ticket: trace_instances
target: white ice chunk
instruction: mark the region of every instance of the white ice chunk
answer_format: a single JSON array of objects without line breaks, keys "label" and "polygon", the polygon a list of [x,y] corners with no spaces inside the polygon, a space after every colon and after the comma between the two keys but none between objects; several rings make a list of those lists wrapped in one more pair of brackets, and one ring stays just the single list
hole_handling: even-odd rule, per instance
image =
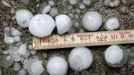
[{"label": "white ice chunk", "polygon": [[26,70],[25,69],[21,69],[18,71],[18,75],[26,75]]},{"label": "white ice chunk", "polygon": [[22,34],[22,33],[13,27],[11,27],[11,32],[12,36],[21,36]]},{"label": "white ice chunk", "polygon": [[56,22],[57,28],[59,34],[62,34],[69,31],[72,26],[72,21],[70,17],[64,14],[59,14],[61,15],[56,16],[55,20],[56,18]]},{"label": "white ice chunk", "polygon": [[51,35],[52,32],[55,27],[55,22],[53,18],[49,15],[45,14],[38,14],[36,15],[31,19],[29,27],[29,31],[32,32],[30,33],[38,37],[43,37]]},{"label": "white ice chunk", "polygon": [[101,13],[99,13],[95,11],[88,11],[90,12],[86,12],[83,17],[82,20],[82,24],[84,28],[90,31],[95,31],[99,29],[102,24],[102,18],[100,14]]},{"label": "white ice chunk", "polygon": [[38,59],[30,59],[25,63],[25,67],[31,75],[40,75],[44,70],[42,63],[42,61]]},{"label": "white ice chunk", "polygon": [[76,47],[78,48],[74,48],[69,55],[68,60],[71,68],[77,71],[81,71],[86,69],[90,67],[93,61],[93,56],[91,50],[87,49],[89,48],[81,47]]},{"label": "white ice chunk", "polygon": [[46,14],[51,10],[51,6],[49,5],[48,5],[44,7],[42,11],[42,14]]},{"label": "white ice chunk", "polygon": [[29,26],[30,21],[33,16],[32,12],[28,11],[30,10],[24,9],[20,9],[16,11],[15,17],[17,21],[18,25],[20,25],[20,26],[25,28]]},{"label": "white ice chunk", "polygon": [[107,63],[111,65],[120,64],[123,59],[124,55],[123,53],[123,49],[119,46],[115,45],[111,45],[113,46],[109,46],[106,50],[105,53],[105,59]]},{"label": "white ice chunk", "polygon": [[18,63],[15,63],[13,67],[14,72],[15,71],[18,71],[21,67],[22,66]]},{"label": "white ice chunk", "polygon": [[13,37],[4,37],[4,42],[7,44],[11,44],[15,43],[16,39]]},{"label": "white ice chunk", "polygon": [[112,18],[108,18],[110,19],[106,20],[105,24],[105,28],[108,30],[113,30],[118,29],[120,25],[119,22],[118,18],[114,17]]},{"label": "white ice chunk", "polygon": [[83,3],[87,5],[90,5],[91,4],[91,0],[83,0]]},{"label": "white ice chunk", "polygon": [[47,66],[47,70],[50,75],[66,75],[67,73],[68,68],[68,64],[66,60],[62,57],[56,56],[53,57],[48,61]]}]

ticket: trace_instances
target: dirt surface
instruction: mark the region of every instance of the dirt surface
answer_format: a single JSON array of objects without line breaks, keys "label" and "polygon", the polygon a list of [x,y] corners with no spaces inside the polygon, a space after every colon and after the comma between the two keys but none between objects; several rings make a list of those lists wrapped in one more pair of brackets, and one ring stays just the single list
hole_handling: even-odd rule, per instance
[{"label": "dirt surface", "polygon": [[[39,3],[44,2],[39,0],[33,1],[31,1],[29,5],[24,5],[18,2],[18,0],[12,0],[13,4],[14,3],[13,7],[7,7],[0,4],[0,50],[0,54],[2,54],[2,50],[6,50],[7,49],[7,45],[3,42],[4,35],[3,37],[3,31],[4,27],[8,26],[12,26],[18,29],[23,33],[22,38],[23,42],[31,42],[32,38],[32,36],[26,27],[25,29],[17,25],[16,20],[14,18],[14,13],[10,13],[12,12],[11,8],[14,8],[16,10],[20,8],[26,8],[30,10],[35,14],[36,14],[38,9],[37,7]],[[104,53],[105,49],[109,46],[99,46],[97,47],[90,47],[88,48],[92,50],[94,57],[94,61],[91,67],[88,69],[81,72],[76,72],[72,70],[71,71],[70,67],[67,75],[134,75],[134,67],[129,67],[129,64],[127,63],[123,66],[120,68],[112,68],[108,66],[107,65],[104,59]],[[96,0],[92,5],[91,7],[87,7],[85,10],[85,11],[90,10],[95,10],[99,12],[103,15],[104,21],[110,16],[116,16],[118,17],[120,21],[120,25],[121,25],[119,29],[121,30],[130,29],[134,29],[134,4],[130,6],[121,4],[118,6],[120,7],[112,8],[104,6],[104,0]],[[58,54],[62,55],[66,58],[67,58],[69,53],[71,49],[58,49],[56,50],[38,51],[37,54],[40,58],[41,59],[42,59],[46,62],[49,57],[52,55]],[[17,73],[11,69],[13,67],[5,69],[3,68],[2,67],[3,75],[17,75]],[[61,13],[64,10],[61,5],[58,6],[58,2],[62,1],[60,0],[55,0],[60,11]],[[42,55],[43,52],[47,53],[48,57],[48,58],[43,58]],[[124,12],[120,10],[124,7],[126,8]],[[46,68],[45,71],[42,75],[47,75]],[[104,30],[103,26],[99,31],[100,31]],[[129,45],[125,45],[123,46],[127,46]],[[82,16],[82,12],[81,15],[79,16]],[[47,0],[44,0],[45,2]],[[132,46],[131,44],[130,46]]]}]

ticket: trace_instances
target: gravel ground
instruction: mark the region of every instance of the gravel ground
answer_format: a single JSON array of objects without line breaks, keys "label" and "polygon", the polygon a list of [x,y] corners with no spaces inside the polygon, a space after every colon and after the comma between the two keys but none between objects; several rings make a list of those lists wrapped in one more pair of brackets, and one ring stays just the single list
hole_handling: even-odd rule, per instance
[{"label": "gravel ground", "polygon": [[[25,4],[25,5],[20,3],[19,0],[12,0],[13,5],[14,3],[13,7],[7,7],[0,4],[0,50],[0,54],[2,54],[2,50],[6,50],[7,49],[7,45],[3,42],[4,35],[3,37],[3,31],[4,27],[8,26],[12,26],[18,29],[23,33],[22,38],[23,42],[31,42],[32,38],[32,36],[29,32],[27,28],[24,29],[17,25],[16,20],[14,18],[14,12],[12,11],[14,7],[15,10],[21,8],[26,8],[30,10],[35,14],[37,13],[38,8],[38,4],[39,4],[47,0],[39,0],[31,1],[29,5]],[[100,46],[98,47],[88,47],[93,50],[92,51],[94,56],[94,61],[91,67],[90,68],[79,73],[77,73],[70,69],[69,70],[67,75],[134,75],[134,67],[129,67],[129,64],[127,63],[123,66],[120,68],[112,68],[108,66],[107,65],[104,60],[103,51],[108,47],[106,46]],[[104,0],[94,0],[94,2],[91,7],[86,7],[86,8],[80,15],[81,17],[83,13],[88,10],[95,10],[99,12],[103,15],[104,21],[110,16],[116,16],[118,17],[120,21],[120,25],[121,25],[119,29],[121,30],[130,29],[134,29],[134,4],[130,6],[121,4],[118,6],[120,7],[112,8],[104,6]],[[37,55],[46,62],[49,57],[49,56],[57,54],[61,54],[61,55],[65,56],[66,59],[71,49],[63,49],[61,50],[55,50],[39,51],[38,50]],[[6,69],[2,68],[3,75],[16,75],[18,74],[11,69],[13,68],[8,68]],[[64,11],[65,4],[64,7],[63,4],[59,4],[61,3],[60,1],[62,0],[55,0],[55,1],[60,12]],[[43,58],[42,55],[43,52],[47,53],[47,58]],[[45,71],[42,75],[47,75],[46,68]],[[104,30],[103,26],[99,31],[100,31]],[[125,11],[120,10],[123,9],[124,9],[125,6]],[[129,45],[125,45],[123,46],[127,46]],[[128,46],[133,46],[131,45],[130,45]],[[76,7],[77,9],[77,6]]]}]

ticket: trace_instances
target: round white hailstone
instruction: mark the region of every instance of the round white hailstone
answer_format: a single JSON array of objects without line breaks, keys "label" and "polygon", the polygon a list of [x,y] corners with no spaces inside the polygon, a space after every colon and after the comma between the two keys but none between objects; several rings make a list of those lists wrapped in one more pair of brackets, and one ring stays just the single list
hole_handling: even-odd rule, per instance
[{"label": "round white hailstone", "polygon": [[47,13],[51,10],[51,6],[49,5],[48,5],[47,6],[43,8],[42,13],[42,14],[46,14]]},{"label": "round white hailstone", "polygon": [[119,28],[120,24],[119,25],[119,20],[115,17],[108,19],[105,23],[105,28],[108,30],[114,30]]},{"label": "round white hailstone", "polygon": [[78,4],[76,3],[80,0],[69,0],[69,2],[71,5]]},{"label": "round white hailstone", "polygon": [[46,14],[40,14],[36,15],[32,18],[30,22],[29,29],[31,33],[32,34],[38,37],[42,37],[49,36],[52,32],[55,27],[55,23],[54,19],[50,16]]},{"label": "round white hailstone", "polygon": [[83,0],[83,3],[87,5],[90,5],[91,4],[91,0]]},{"label": "round white hailstone", "polygon": [[17,11],[16,12],[15,17],[17,21],[18,25],[20,25],[20,26],[25,28],[29,26],[30,21],[33,16],[33,15],[29,10],[25,9],[21,9]]},{"label": "round white hailstone", "polygon": [[95,31],[99,29],[102,24],[102,17],[98,12],[94,11],[89,11],[91,12],[86,12],[83,17],[82,20],[82,24],[84,28],[90,31]]},{"label": "round white hailstone", "polygon": [[74,48],[69,55],[68,60],[71,68],[77,71],[81,71],[90,67],[93,61],[93,57],[92,53],[88,48],[82,47],[77,47],[79,48]]},{"label": "round white hailstone", "polygon": [[26,75],[26,70],[24,69],[22,69],[18,71],[18,75]]},{"label": "round white hailstone", "polygon": [[57,28],[59,34],[62,34],[69,31],[72,26],[72,21],[70,17],[64,14],[59,14],[61,15],[56,16],[55,20],[56,18],[56,22]]},{"label": "round white hailstone", "polygon": [[59,13],[58,8],[54,7],[49,11],[51,12],[49,12],[52,17],[54,17],[58,15]]},{"label": "round white hailstone", "polygon": [[48,61],[47,66],[47,70],[50,75],[66,75],[68,68],[68,64],[66,60],[62,57],[56,56],[53,57]]},{"label": "round white hailstone", "polygon": [[[112,66],[113,67],[118,67],[119,64],[121,64],[124,56],[123,49],[121,47],[116,45],[111,45],[113,46],[108,47],[105,52],[105,59],[108,65]],[[114,65],[118,64],[117,65],[117,66]]]},{"label": "round white hailstone", "polygon": [[44,70],[43,66],[42,65],[42,61],[36,61],[31,64],[31,69],[32,75],[40,75]]}]

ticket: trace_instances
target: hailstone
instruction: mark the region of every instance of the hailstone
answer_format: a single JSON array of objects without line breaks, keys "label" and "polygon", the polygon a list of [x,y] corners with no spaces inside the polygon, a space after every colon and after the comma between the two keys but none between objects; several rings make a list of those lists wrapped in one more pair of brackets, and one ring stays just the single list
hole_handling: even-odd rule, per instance
[{"label": "hailstone", "polygon": [[68,68],[68,64],[66,60],[62,57],[58,56],[55,56],[53,57],[48,61],[47,66],[47,70],[50,75],[66,75]]},{"label": "hailstone", "polygon": [[64,33],[69,31],[72,26],[72,21],[70,17],[64,14],[61,14],[57,16],[56,15],[56,19],[55,17],[56,21],[57,29],[59,34],[64,34]]},{"label": "hailstone", "polygon": [[102,24],[102,16],[98,13],[100,12],[92,11],[88,11],[90,12],[86,12],[83,17],[82,20],[82,24],[84,28],[90,31],[95,31],[99,29]]},{"label": "hailstone", "polygon": [[108,30],[113,30],[118,29],[120,25],[119,22],[118,18],[114,17],[113,18],[109,18],[105,23],[105,28]]},{"label": "hailstone", "polygon": [[85,47],[76,47],[78,48],[74,48],[69,55],[68,60],[71,68],[76,71],[81,71],[86,69],[90,67],[93,61],[93,56],[91,51],[89,51],[91,50]]},{"label": "hailstone", "polygon": [[108,47],[105,52],[105,60],[109,66],[115,67],[119,67],[123,65],[125,61],[123,63],[123,60],[127,60],[123,57],[125,56],[123,49],[119,46],[115,45],[111,45],[113,46]]},{"label": "hailstone", "polygon": [[33,16],[33,15],[29,10],[25,9],[20,9],[16,11],[15,16],[15,17],[17,21],[18,25],[20,25],[20,26],[25,28],[29,26],[30,21]]},{"label": "hailstone", "polygon": [[51,35],[52,32],[55,27],[55,23],[54,19],[50,16],[46,14],[38,14],[36,15],[31,19],[29,27],[29,30],[31,33],[32,34],[35,36],[39,37],[43,37]]}]

